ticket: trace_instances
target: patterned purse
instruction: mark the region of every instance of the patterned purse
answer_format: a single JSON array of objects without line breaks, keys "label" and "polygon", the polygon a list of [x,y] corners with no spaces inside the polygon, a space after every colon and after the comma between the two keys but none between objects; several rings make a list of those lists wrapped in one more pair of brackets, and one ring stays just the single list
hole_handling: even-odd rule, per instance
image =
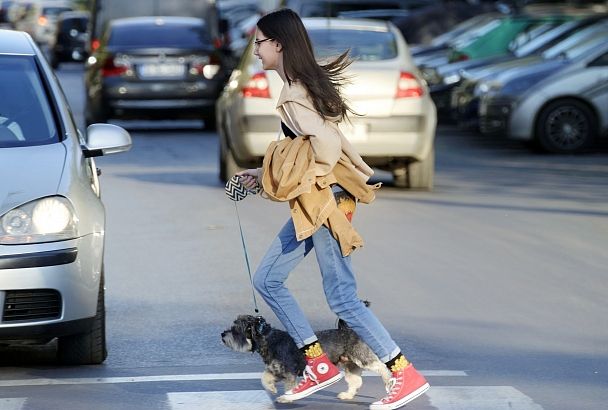
[{"label": "patterned purse", "polygon": [[247,189],[244,184],[241,183],[239,176],[235,175],[226,183],[225,190],[226,195],[232,200],[235,201],[240,201],[248,195],[252,194],[253,195],[259,193],[259,185],[252,189]]}]

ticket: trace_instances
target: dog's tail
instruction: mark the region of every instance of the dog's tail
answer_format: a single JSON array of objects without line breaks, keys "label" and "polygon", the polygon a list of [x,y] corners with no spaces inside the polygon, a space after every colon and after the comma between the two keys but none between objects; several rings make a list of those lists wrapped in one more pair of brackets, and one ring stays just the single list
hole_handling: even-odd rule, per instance
[{"label": "dog's tail", "polygon": [[[350,328],[347,323],[343,320],[339,318],[337,324],[337,328],[341,330],[350,329]],[[371,304],[372,303],[367,300],[362,300],[362,302],[365,306],[369,308]]]}]

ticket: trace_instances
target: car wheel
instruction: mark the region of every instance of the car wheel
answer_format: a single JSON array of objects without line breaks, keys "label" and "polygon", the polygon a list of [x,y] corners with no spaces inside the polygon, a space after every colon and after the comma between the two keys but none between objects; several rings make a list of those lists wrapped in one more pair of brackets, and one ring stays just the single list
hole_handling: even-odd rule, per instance
[{"label": "car wheel", "polygon": [[60,363],[65,364],[79,365],[92,364],[101,364],[107,357],[105,326],[105,303],[104,280],[103,269],[100,281],[98,295],[97,310],[91,330],[86,333],[60,337],[58,339],[58,359]]},{"label": "car wheel", "polygon": [[96,123],[105,123],[108,121],[108,117],[105,115],[101,113],[97,112],[88,112],[88,110],[85,110],[85,122],[86,126]]},{"label": "car wheel", "polygon": [[393,183],[395,187],[402,188],[407,188],[408,186],[407,171],[407,167],[403,166],[405,167],[394,168],[392,171],[393,175]]},{"label": "car wheel", "polygon": [[426,158],[420,161],[414,162],[409,164],[407,173],[408,181],[408,187],[411,189],[432,190],[434,183],[434,173],[435,153],[434,148],[431,148]]},{"label": "car wheel", "polygon": [[58,69],[60,64],[58,56],[53,53],[52,52],[50,59],[50,64],[53,69]]},{"label": "car wheel", "polygon": [[554,153],[574,153],[579,152],[587,148],[593,141],[596,135],[597,128],[597,124],[595,116],[591,109],[583,103],[579,101],[570,99],[565,99],[551,103],[540,112],[536,126],[536,136],[541,147],[546,151]]},{"label": "car wheel", "polygon": [[216,110],[212,109],[203,114],[202,119],[204,123],[204,129],[208,131],[215,131],[216,129],[216,116],[215,111]]}]

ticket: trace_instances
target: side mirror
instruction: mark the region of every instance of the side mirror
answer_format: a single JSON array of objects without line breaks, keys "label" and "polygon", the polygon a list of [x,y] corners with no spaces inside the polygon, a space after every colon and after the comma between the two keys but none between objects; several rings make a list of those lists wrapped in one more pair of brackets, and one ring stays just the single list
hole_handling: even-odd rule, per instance
[{"label": "side mirror", "polygon": [[85,157],[93,157],[117,153],[128,151],[131,147],[132,143],[130,135],[127,131],[117,125],[99,123],[88,126],[83,151]]}]

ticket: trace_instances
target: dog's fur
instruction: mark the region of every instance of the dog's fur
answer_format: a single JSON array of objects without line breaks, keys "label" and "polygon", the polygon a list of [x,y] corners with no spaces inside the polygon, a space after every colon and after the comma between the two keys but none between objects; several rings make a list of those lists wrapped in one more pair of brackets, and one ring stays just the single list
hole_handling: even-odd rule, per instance
[{"label": "dog's fur", "polygon": [[[296,377],[302,374],[306,364],[303,355],[287,332],[271,328],[261,316],[256,317],[249,315],[239,315],[229,329],[225,330],[221,335],[222,342],[228,347],[238,352],[258,352],[262,358],[266,366],[261,379],[264,388],[277,395],[277,382],[283,381],[285,391],[289,390],[296,386]],[[344,400],[353,399],[362,384],[362,369],[369,370],[379,374],[386,386],[391,376],[386,366],[360,338],[340,319],[337,329],[331,329],[315,332],[324,351],[332,362],[344,369],[345,379],[348,385],[348,390],[338,394],[338,398]],[[282,402],[287,402],[283,395],[276,400]]]}]

